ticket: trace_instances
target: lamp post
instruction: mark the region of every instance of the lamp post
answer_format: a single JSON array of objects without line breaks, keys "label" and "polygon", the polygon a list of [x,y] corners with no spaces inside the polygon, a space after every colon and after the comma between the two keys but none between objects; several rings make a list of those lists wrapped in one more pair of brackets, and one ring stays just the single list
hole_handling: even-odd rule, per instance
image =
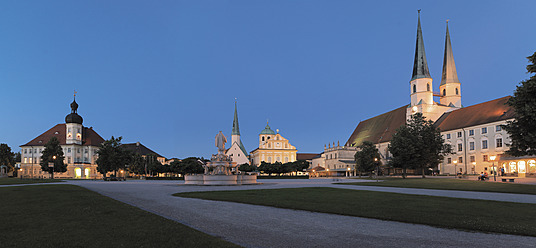
[{"label": "lamp post", "polygon": [[455,166],[455,172],[454,170],[455,174],[454,172],[455,175],[455,179],[457,176],[457,167],[456,169],[457,163],[459,161],[455,160],[453,162]]},{"label": "lamp post", "polygon": [[492,155],[491,157],[490,155],[490,160],[492,160],[492,166],[494,178],[494,181],[496,181],[496,175],[497,171],[494,165],[494,162],[496,158],[496,155]]},{"label": "lamp post", "polygon": [[55,155],[51,158],[53,159],[51,163],[50,161],[48,164],[49,166],[49,170],[51,171],[51,178],[54,179],[54,166],[56,157]]},{"label": "lamp post", "polygon": [[472,162],[472,166],[473,164],[472,171],[474,175],[475,173],[476,162]]},{"label": "lamp post", "polygon": [[347,167],[347,177],[350,177],[350,167]]},{"label": "lamp post", "polygon": [[376,179],[378,183],[378,169],[379,171],[377,160],[378,162],[378,158],[374,158],[376,171]]},{"label": "lamp post", "polygon": [[326,177],[329,177],[329,168],[326,169],[327,172]]}]

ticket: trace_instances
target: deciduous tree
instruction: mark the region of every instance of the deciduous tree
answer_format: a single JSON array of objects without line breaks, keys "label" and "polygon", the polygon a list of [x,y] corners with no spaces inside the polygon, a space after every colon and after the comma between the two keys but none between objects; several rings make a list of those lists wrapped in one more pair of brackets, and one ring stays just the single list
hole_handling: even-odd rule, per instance
[{"label": "deciduous tree", "polygon": [[[509,146],[508,154],[515,156],[536,155],[536,74],[530,77],[530,79],[523,81],[517,86],[513,96],[508,100],[507,104],[513,107],[515,111],[515,117],[513,121],[509,121],[504,127],[513,142]],[[533,55],[527,57],[531,63],[526,67],[528,72],[533,74],[536,73],[536,51]]]},{"label": "deciduous tree", "polygon": [[106,140],[101,144],[99,145],[99,149],[97,150],[98,158],[96,161],[97,165],[97,171],[105,176],[109,172],[113,172],[114,177],[117,171],[121,169],[125,169],[127,165],[131,162],[132,158],[131,154],[120,147],[121,143],[122,137],[115,138],[112,136],[110,140]]},{"label": "deciduous tree", "polygon": [[15,153],[12,152],[10,147],[7,144],[3,143],[1,144],[0,145],[0,165],[5,165],[8,167],[9,171],[12,171],[14,168],[16,162],[15,160],[16,156]]},{"label": "deciduous tree", "polygon": [[[64,164],[64,153],[59,141],[56,137],[52,137],[46,144],[41,156],[41,162],[40,160],[41,169],[52,174],[54,172],[63,172],[67,171],[67,165]],[[54,164],[52,171],[49,166],[49,162]]]},{"label": "deciduous tree", "polygon": [[370,172],[380,165],[380,160],[381,158],[378,150],[372,142],[368,141],[364,141],[361,145],[357,147],[358,149],[354,156],[356,165],[356,169],[359,173],[360,177],[362,172]]}]

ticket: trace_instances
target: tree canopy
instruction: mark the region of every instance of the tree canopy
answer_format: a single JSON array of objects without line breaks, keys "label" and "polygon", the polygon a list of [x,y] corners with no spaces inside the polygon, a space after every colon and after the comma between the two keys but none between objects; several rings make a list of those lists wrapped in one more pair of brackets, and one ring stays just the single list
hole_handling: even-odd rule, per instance
[{"label": "tree canopy", "polygon": [[183,161],[176,160],[171,163],[171,171],[175,173],[178,173],[183,175],[192,174],[199,174],[204,173],[204,169],[202,166],[202,162],[207,162],[203,160],[205,159],[194,157],[188,157],[188,158],[181,160]]},{"label": "tree canopy", "polygon": [[360,172],[370,172],[380,165],[380,160],[381,158],[378,150],[372,142],[368,141],[364,141],[361,145],[357,147],[358,149],[354,156],[356,164],[356,170]]},{"label": "tree canopy", "polygon": [[4,143],[0,144],[0,165],[7,165],[10,171],[13,170],[14,167],[16,162],[16,154],[11,151],[11,149],[7,144]]},{"label": "tree canopy", "polygon": [[393,136],[388,147],[389,151],[394,157],[390,162],[392,166],[403,169],[403,177],[405,178],[407,168],[420,168],[424,178],[426,168],[434,167],[443,160],[445,154],[451,153],[452,150],[450,144],[445,144],[439,129],[434,126],[432,121],[426,120],[422,113],[415,113],[410,119],[407,124],[399,128]]},{"label": "tree canopy", "polygon": [[[55,172],[63,172],[67,171],[67,165],[64,164],[64,153],[59,141],[56,137],[52,137],[45,145],[45,147],[42,153],[41,158],[40,164],[42,170],[50,173]],[[53,172],[49,166],[49,162],[54,163]]]},{"label": "tree canopy", "polygon": [[[509,146],[508,154],[515,156],[536,155],[536,74],[530,77],[530,79],[523,81],[517,86],[513,96],[508,100],[507,104],[513,107],[515,112],[515,117],[513,121],[509,121],[504,127],[513,142]],[[536,51],[533,55],[527,57],[531,64],[526,67],[528,73],[536,73]]]},{"label": "tree canopy", "polygon": [[112,136],[110,140],[105,140],[101,145],[100,143],[99,148],[97,151],[98,157],[96,161],[97,165],[97,171],[105,176],[109,172],[114,172],[114,176],[118,170],[126,168],[126,165],[131,163],[132,157],[131,153],[127,151],[120,147],[121,143],[122,137],[115,138]]}]

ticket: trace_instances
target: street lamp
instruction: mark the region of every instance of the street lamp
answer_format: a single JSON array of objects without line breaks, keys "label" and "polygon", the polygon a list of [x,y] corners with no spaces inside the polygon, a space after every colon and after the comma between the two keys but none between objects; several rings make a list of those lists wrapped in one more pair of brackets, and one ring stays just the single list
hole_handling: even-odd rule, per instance
[{"label": "street lamp", "polygon": [[376,179],[378,183],[378,169],[379,171],[377,160],[378,162],[378,158],[374,158],[376,171]]},{"label": "street lamp", "polygon": [[329,168],[326,169],[327,172],[326,177],[329,177]]},{"label": "street lamp", "polygon": [[351,176],[350,175],[350,167],[347,167],[347,177]]},{"label": "street lamp", "polygon": [[50,162],[48,163],[50,171],[51,171],[51,178],[54,179],[54,165],[56,157],[55,155],[51,158],[53,159],[52,162]]},{"label": "street lamp", "polygon": [[472,166],[473,164],[472,171],[474,175],[475,173],[476,162],[472,162]]},{"label": "street lamp", "polygon": [[457,167],[456,169],[457,163],[459,161],[455,160],[453,162],[455,166],[455,172],[454,170],[455,174],[454,172],[455,175],[455,179],[457,176]]},{"label": "street lamp", "polygon": [[496,181],[496,175],[497,171],[494,165],[494,162],[496,158],[496,155],[492,155],[491,157],[490,155],[490,160],[492,160],[492,166],[494,177],[494,181]]}]

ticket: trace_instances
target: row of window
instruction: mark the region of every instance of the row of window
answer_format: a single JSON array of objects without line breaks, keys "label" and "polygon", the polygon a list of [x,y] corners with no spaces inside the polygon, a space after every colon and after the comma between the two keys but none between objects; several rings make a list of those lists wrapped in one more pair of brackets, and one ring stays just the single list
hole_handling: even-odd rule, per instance
[{"label": "row of window", "polygon": [[[488,128],[486,127],[482,127],[481,130],[481,134],[487,134],[488,132]],[[502,131],[502,126],[500,125],[496,125],[495,127],[495,131],[498,132]],[[475,129],[470,129],[472,130],[468,130],[468,135],[470,136],[474,136],[475,132]],[[460,131],[458,131],[456,135],[457,135],[457,138],[461,138],[462,136],[462,132]],[[451,134],[449,133],[447,134],[446,135],[446,139],[451,139]]]},{"label": "row of window", "polygon": [[[463,163],[463,157],[458,157],[458,160],[452,161],[452,158],[448,157],[450,158],[447,158],[447,164],[451,164],[454,163],[459,164]],[[483,156],[482,158],[483,162],[489,162],[489,156],[487,155],[481,155]],[[473,155],[469,157],[470,163],[476,162],[476,159],[474,155]]]},{"label": "row of window", "polygon": [[[503,139],[501,138],[497,138],[496,140],[495,147],[498,148],[502,148],[503,146]],[[488,149],[488,140],[482,140],[482,144],[481,149]],[[469,142],[469,149],[470,151],[474,151],[475,149],[475,143],[476,142],[473,141]],[[463,152],[463,146],[462,144],[458,144],[457,147],[457,151],[461,152],[462,150]]]},{"label": "row of window", "polygon": [[[25,162],[23,163],[33,163],[31,162],[38,164],[40,163],[40,159],[41,158],[37,157],[34,159],[31,158],[33,157],[24,157],[23,161]],[[87,157],[82,157],[84,158],[79,157],[75,157],[74,162],[84,162],[88,163],[89,162],[89,158]],[[66,160],[63,162],[71,163],[71,157],[66,157]]]},{"label": "row of window", "polygon": [[[28,153],[32,154],[32,149],[30,148],[26,148],[22,150],[24,154],[28,154]],[[33,153],[37,153],[41,154],[43,149],[42,148],[36,149],[38,148],[34,148],[33,151]],[[71,148],[63,148],[63,152],[66,153],[71,153]],[[77,153],[81,153],[81,148],[76,148],[78,149],[74,149]],[[89,150],[88,148],[85,148],[84,151],[85,154],[88,154]]]}]

